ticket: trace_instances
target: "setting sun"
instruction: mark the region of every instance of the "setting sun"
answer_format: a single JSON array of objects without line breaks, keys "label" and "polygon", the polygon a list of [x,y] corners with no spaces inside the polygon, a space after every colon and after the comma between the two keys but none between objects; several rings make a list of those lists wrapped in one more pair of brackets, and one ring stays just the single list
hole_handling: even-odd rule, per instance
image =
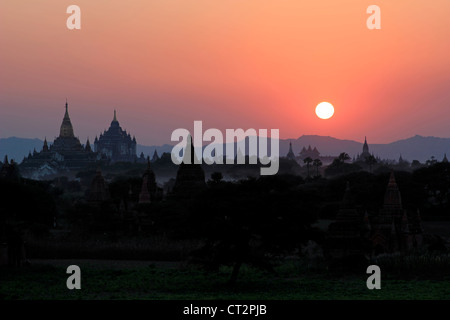
[{"label": "setting sun", "polygon": [[322,102],[318,104],[315,110],[317,116],[322,119],[328,119],[332,117],[334,113],[334,108],[332,104],[327,102]]}]

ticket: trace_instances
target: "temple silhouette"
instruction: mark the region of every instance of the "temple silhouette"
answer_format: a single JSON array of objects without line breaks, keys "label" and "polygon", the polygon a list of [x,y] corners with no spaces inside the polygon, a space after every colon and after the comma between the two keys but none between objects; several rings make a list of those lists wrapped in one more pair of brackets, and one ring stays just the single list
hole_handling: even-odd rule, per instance
[{"label": "temple silhouette", "polygon": [[[189,146],[186,146],[185,151],[183,156],[184,158],[178,169],[174,187],[172,192],[176,195],[190,196],[206,188],[205,177],[205,173],[200,164],[195,163],[196,156],[193,142],[191,137],[189,136],[188,142]],[[190,162],[188,160],[190,156]]]},{"label": "temple silhouette", "polygon": [[133,162],[139,160],[136,156],[136,137],[131,138],[130,134],[121,128],[116,116],[116,112],[114,109],[114,117],[108,130],[105,130],[94,142],[94,151],[88,138],[86,144],[82,145],[78,137],[75,136],[73,126],[70,119],[67,100],[65,106],[65,113],[60,128],[59,135],[50,146],[45,137],[42,150],[30,152],[28,156],[24,158],[20,165],[20,171],[23,176],[35,179],[39,179],[46,176],[53,176],[65,172],[79,170],[95,164],[100,161],[107,162]]},{"label": "temple silhouette", "polygon": [[[291,141],[289,145],[289,150],[285,157],[290,160],[294,160],[301,165],[303,164],[305,159],[309,158],[313,160],[319,159],[325,166],[331,164],[337,156],[325,156],[321,155],[321,154],[316,146],[312,147],[310,145],[306,148],[304,145],[303,147],[297,156],[295,154],[293,150],[292,143]],[[362,152],[357,154],[352,160],[353,163],[365,163],[369,157],[374,157],[378,161],[382,161],[378,156],[374,156],[374,154],[369,152],[369,146],[367,142],[367,137],[365,137]],[[402,163],[404,161],[400,155],[399,163]]]},{"label": "temple silhouette", "polygon": [[39,153],[35,150],[26,157],[24,159],[20,165],[20,171],[23,176],[30,177],[34,179],[38,179],[42,177],[56,174],[62,171],[79,170],[101,159],[101,155],[91,149],[89,140],[88,138],[84,147],[77,136],[74,135],[74,131],[69,114],[67,101],[66,100],[64,117],[60,129],[60,134],[49,147],[46,137],[42,149]]},{"label": "temple silhouette", "polygon": [[360,161],[364,162],[370,157],[374,155],[369,152],[369,147],[367,141],[367,137],[365,137],[364,146],[363,144],[363,149],[362,153],[357,155],[355,161]]},{"label": "temple silhouette", "polygon": [[155,174],[152,169],[150,159],[151,158],[147,157],[147,168],[143,174],[142,177],[143,182],[142,183],[141,191],[139,195],[139,204],[146,203],[152,203],[150,202],[161,200],[163,196],[163,189],[157,186]]},{"label": "temple silhouette", "polygon": [[376,256],[382,254],[388,254],[401,252],[405,253],[419,248],[423,242],[423,230],[419,211],[415,212],[408,212],[403,208],[401,200],[401,194],[392,171],[385,192],[383,205],[378,213],[370,218],[367,212],[363,213],[358,211],[353,198],[349,182],[347,185],[335,222],[329,225],[326,244],[327,253],[331,259],[343,259],[358,256]]},{"label": "temple silhouette", "polygon": [[114,117],[110,125],[109,129],[100,134],[99,138],[95,137],[94,146],[94,151],[104,155],[112,162],[134,162],[136,159],[136,145],[137,145],[135,137],[131,138],[131,135],[121,128],[116,116],[116,110],[114,110]]},{"label": "temple silhouette", "polygon": [[285,157],[286,158],[290,160],[296,161],[298,164],[303,165],[305,159],[309,158],[313,160],[319,159],[324,165],[327,165],[331,163],[337,157],[333,156],[322,156],[316,146],[315,145],[313,149],[310,144],[307,149],[305,145],[297,156],[295,156],[295,154],[293,150],[292,143],[291,141],[289,145],[289,150]]}]

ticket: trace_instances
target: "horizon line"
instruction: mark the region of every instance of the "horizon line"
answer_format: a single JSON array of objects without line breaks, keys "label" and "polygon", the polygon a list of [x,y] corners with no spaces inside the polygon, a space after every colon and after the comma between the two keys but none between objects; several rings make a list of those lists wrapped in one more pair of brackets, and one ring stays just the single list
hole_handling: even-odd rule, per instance
[{"label": "horizon line", "polygon": [[[336,139],[336,140],[352,142],[363,144],[365,142],[360,142],[356,140],[341,138],[334,137],[329,135],[307,134],[303,134],[296,138],[279,138],[280,141],[295,141],[300,139],[303,137],[313,137],[311,136],[326,138]],[[376,142],[377,143],[368,142],[369,145],[384,145],[406,140],[417,137],[425,138],[446,139],[450,139],[450,137],[428,136],[416,134],[409,137],[382,143]],[[2,139],[6,140],[7,139],[12,139],[14,138],[19,139],[36,140],[45,141],[40,138],[34,137],[35,138],[23,137],[14,136],[4,137],[0,137],[0,141]],[[144,146],[154,146],[173,145],[167,142],[162,144],[153,144],[151,145],[138,143],[139,145]],[[77,137],[81,142],[81,140],[77,135]],[[271,139],[271,136],[266,138]],[[50,141],[47,139],[48,143]],[[57,138],[57,136],[54,137]]]}]

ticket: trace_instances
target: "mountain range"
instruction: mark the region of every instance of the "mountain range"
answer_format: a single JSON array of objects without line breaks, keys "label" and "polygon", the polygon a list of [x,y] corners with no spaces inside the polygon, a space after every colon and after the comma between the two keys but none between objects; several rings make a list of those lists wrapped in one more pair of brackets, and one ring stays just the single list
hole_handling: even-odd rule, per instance
[{"label": "mountain range", "polygon": [[[433,156],[440,161],[444,156],[444,154],[450,154],[450,138],[428,137],[417,135],[406,139],[400,140],[385,144],[371,144],[368,139],[369,152],[382,159],[398,160],[401,155],[404,160],[412,161],[417,160],[424,162]],[[306,149],[310,144],[312,148],[317,147],[322,156],[336,156],[343,152],[348,153],[352,158],[362,152],[363,142],[359,142],[351,140],[342,140],[327,136],[308,135],[304,135],[295,140],[291,140],[294,153],[298,154],[305,145]],[[289,146],[289,140],[280,140],[280,154],[283,155],[287,153]]]},{"label": "mountain range", "polygon": [[[423,162],[434,156],[439,162],[447,152],[450,156],[450,138],[428,137],[417,135],[410,138],[386,144],[372,144],[368,141],[369,147],[369,151],[382,159],[387,159],[398,160],[401,154],[403,159],[411,161],[416,160]],[[304,135],[296,139],[280,139],[280,156],[286,155],[289,149],[289,143],[292,142],[293,151],[296,155],[305,147],[311,146],[312,148],[316,147],[322,156],[337,156],[342,152],[346,152],[352,157],[362,152],[363,143],[351,140],[343,140],[327,136],[309,135]],[[0,158],[2,161],[6,153],[9,158],[20,162],[31,151],[35,150],[40,151],[43,145],[43,141],[38,139],[10,137],[8,138],[0,138]],[[168,144],[157,146],[148,146],[137,144],[137,151],[138,157],[142,151],[146,155],[152,156],[155,150],[156,150],[160,156],[163,152],[170,152],[173,146]]]}]

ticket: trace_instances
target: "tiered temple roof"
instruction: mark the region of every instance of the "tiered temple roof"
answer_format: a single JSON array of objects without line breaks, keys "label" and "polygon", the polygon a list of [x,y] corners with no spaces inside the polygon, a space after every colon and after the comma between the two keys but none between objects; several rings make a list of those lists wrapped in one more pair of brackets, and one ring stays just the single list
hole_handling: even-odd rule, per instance
[{"label": "tiered temple roof", "polygon": [[137,160],[136,151],[136,147],[137,143],[135,137],[132,138],[131,135],[121,128],[116,115],[116,110],[114,110],[114,117],[108,130],[101,134],[98,139],[96,136],[94,143],[94,147],[95,151],[105,155],[113,162],[123,161],[124,162],[133,162]]},{"label": "tiered temple roof", "polygon": [[26,176],[38,179],[43,176],[55,174],[59,171],[64,170],[74,170],[83,168],[98,161],[98,155],[92,151],[88,140],[85,147],[81,144],[79,139],[74,135],[74,131],[69,114],[67,101],[66,100],[64,117],[60,129],[60,134],[49,147],[46,137],[42,149],[39,153],[35,149],[32,155],[31,152],[22,162],[20,165],[21,172]]},{"label": "tiered temple roof", "polygon": [[304,146],[302,149],[299,155],[300,159],[303,160],[309,157],[314,160],[315,159],[319,159],[320,157],[320,153],[316,147],[313,148],[313,150],[309,144],[308,148],[307,150]]}]

